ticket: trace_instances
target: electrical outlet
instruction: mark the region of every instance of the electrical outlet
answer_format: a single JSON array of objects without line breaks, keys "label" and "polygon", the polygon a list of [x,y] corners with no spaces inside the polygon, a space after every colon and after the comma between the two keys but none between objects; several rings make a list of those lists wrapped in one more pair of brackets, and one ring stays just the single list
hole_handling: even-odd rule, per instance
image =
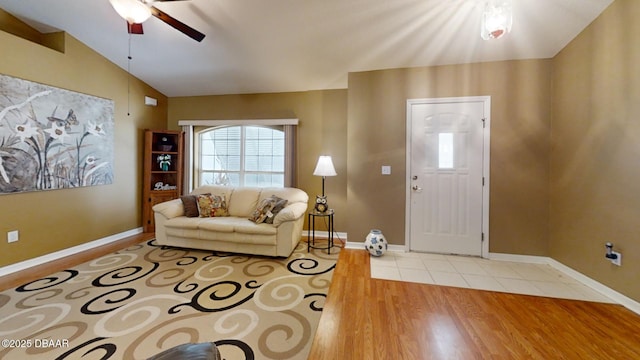
[{"label": "electrical outlet", "polygon": [[616,257],[615,259],[611,259],[611,263],[612,263],[618,266],[621,266],[621,260],[622,256],[621,253],[613,251],[612,250],[612,254],[615,255],[616,255]]},{"label": "electrical outlet", "polygon": [[382,175],[390,175],[391,173],[391,166],[385,165],[384,165],[381,167],[381,171]]},{"label": "electrical outlet", "polygon": [[7,234],[7,242],[10,243],[15,242],[19,240],[19,233],[16,229],[15,231],[9,231]]}]

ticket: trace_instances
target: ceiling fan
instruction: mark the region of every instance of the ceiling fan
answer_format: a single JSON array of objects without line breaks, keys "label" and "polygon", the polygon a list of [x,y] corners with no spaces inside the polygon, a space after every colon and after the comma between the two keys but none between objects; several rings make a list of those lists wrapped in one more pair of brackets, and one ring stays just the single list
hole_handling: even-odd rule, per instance
[{"label": "ceiling fan", "polygon": [[204,39],[205,35],[153,6],[153,2],[176,1],[184,1],[182,0],[109,0],[109,1],[118,14],[127,21],[127,29],[130,34],[143,34],[142,23],[148,19],[152,15],[193,39],[200,42]]}]

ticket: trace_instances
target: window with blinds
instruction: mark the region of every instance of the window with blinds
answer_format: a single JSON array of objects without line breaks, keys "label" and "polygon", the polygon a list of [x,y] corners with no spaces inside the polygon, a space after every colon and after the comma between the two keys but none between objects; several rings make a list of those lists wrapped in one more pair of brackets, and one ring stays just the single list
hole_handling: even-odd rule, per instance
[{"label": "window with blinds", "polygon": [[212,184],[216,185],[235,186],[270,187],[285,187],[285,131],[280,127],[248,126],[242,125],[217,127],[205,130],[199,133],[198,140],[199,150],[197,172],[200,185]]}]

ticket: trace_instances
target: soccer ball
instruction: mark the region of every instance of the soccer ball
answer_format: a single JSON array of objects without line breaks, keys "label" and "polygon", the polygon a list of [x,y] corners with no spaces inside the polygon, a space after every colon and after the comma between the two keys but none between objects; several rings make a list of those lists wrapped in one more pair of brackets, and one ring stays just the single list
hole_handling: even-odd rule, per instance
[{"label": "soccer ball", "polygon": [[366,237],[365,242],[365,248],[371,255],[376,256],[382,256],[386,252],[388,244],[384,236],[381,231],[376,229],[372,229]]}]

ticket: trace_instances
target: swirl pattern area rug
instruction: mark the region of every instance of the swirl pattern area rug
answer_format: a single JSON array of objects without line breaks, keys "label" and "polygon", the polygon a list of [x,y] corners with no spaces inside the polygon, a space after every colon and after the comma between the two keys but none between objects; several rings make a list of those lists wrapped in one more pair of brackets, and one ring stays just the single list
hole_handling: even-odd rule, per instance
[{"label": "swirl pattern area rug", "polygon": [[300,242],[291,257],[284,259],[162,247],[151,240],[58,273],[0,293],[0,359],[145,359],[162,351],[184,343],[215,342],[224,359],[307,359],[320,318],[339,252],[338,248],[329,255],[319,250],[307,252],[306,243]]}]

